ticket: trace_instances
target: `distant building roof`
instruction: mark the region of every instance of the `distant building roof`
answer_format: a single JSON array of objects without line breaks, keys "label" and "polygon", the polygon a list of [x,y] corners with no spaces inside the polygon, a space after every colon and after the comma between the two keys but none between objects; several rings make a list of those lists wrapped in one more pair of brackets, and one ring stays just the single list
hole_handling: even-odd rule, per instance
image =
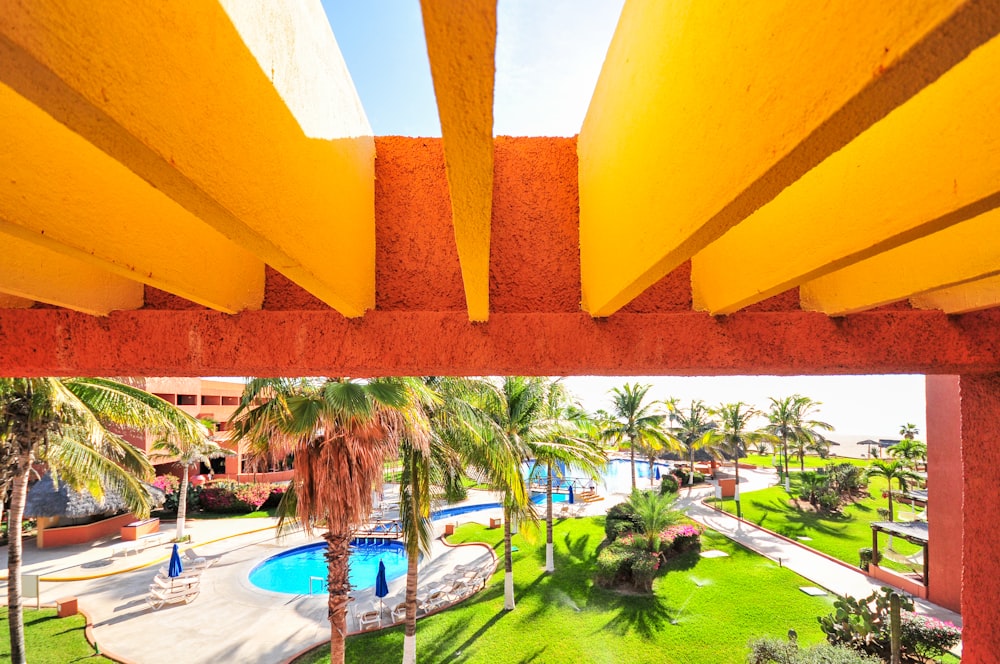
[{"label": "distant building roof", "polygon": [[[106,514],[113,514],[126,511],[127,507],[121,496],[115,491],[105,488],[103,499],[99,501],[88,491],[74,491],[65,481],[56,486],[49,472],[47,473],[29,489],[24,510],[24,517],[54,517],[81,518]],[[162,505],[165,495],[161,490],[149,485],[145,485],[151,499],[151,503],[156,506]]]}]

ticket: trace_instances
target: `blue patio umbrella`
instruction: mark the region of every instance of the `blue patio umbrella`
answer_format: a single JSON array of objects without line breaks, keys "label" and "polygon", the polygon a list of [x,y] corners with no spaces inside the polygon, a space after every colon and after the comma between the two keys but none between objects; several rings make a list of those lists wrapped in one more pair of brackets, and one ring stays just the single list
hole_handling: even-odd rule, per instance
[{"label": "blue patio umbrella", "polygon": [[386,577],[386,570],[383,562],[380,558],[375,584],[375,594],[380,600],[380,615],[383,608],[382,601],[384,597],[388,595],[389,592]]},{"label": "blue patio umbrella", "polygon": [[168,567],[168,576],[172,578],[178,577],[183,571],[183,567],[177,543],[174,543]]},{"label": "blue patio umbrella", "polygon": [[572,483],[568,485],[568,501],[571,505],[575,503],[574,489]]},{"label": "blue patio umbrella", "polygon": [[655,468],[655,479],[657,480],[661,480],[661,474],[660,469],[657,465]]}]

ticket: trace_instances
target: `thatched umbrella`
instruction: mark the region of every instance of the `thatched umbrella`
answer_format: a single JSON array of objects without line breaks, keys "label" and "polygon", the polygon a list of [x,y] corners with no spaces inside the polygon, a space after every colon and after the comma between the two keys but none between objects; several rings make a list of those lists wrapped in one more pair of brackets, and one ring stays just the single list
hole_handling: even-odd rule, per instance
[{"label": "thatched umbrella", "polygon": [[[77,491],[70,488],[68,484],[62,481],[57,487],[50,474],[47,473],[29,489],[24,512],[25,517],[61,517],[65,519],[82,519],[95,516],[112,515],[127,511],[127,507],[121,496],[111,489],[105,489],[103,499],[99,501],[87,490]],[[165,497],[164,492],[146,483],[145,487],[150,499],[151,505],[158,507],[163,504]]]}]

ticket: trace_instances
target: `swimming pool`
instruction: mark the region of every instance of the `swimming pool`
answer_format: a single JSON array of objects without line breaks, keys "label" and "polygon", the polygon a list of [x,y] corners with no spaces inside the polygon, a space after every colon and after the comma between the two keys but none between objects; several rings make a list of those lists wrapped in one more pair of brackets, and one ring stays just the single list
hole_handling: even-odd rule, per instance
[{"label": "swimming pool", "polygon": [[[608,463],[597,484],[612,493],[629,493],[631,489],[631,473],[629,460],[611,459]],[[522,473],[525,478],[530,476],[531,480],[544,483],[546,476],[545,468],[534,465],[534,462],[528,462],[522,465]],[[646,488],[650,474],[650,466],[648,461],[636,459],[636,466],[637,483],[640,479],[647,479],[646,485],[639,483],[639,488]],[[653,467],[653,475],[658,468],[661,475],[670,473],[672,466],[669,462],[656,462]],[[584,482],[584,486],[589,485],[589,480],[583,479],[581,474],[563,469],[560,474],[570,476]],[[568,499],[566,493],[553,495],[553,501],[564,501]],[[567,482],[563,477],[556,477],[553,484],[560,487]],[[578,482],[576,489],[581,490]]]},{"label": "swimming pool", "polygon": [[[310,577],[320,577],[323,581],[313,581],[313,594],[326,593],[327,565],[324,556],[326,542],[320,542],[295,548],[267,558],[252,569],[249,576],[250,582],[260,588],[274,592],[293,594],[310,594]],[[379,560],[385,564],[387,581],[405,575],[407,569],[407,558],[403,545],[397,542],[383,540],[377,543],[352,544],[349,571],[349,582],[354,589],[374,586]]]}]

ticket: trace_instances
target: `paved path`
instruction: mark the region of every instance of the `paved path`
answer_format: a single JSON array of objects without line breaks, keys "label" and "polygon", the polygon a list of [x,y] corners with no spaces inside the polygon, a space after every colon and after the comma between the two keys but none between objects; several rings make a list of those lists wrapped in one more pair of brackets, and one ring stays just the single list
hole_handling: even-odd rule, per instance
[{"label": "paved path", "polygon": [[[194,536],[193,547],[199,555],[218,556],[218,562],[203,573],[201,594],[190,604],[167,605],[154,612],[145,601],[149,585],[169,555],[170,545],[150,548],[138,555],[108,557],[117,539],[103,540],[85,545],[48,550],[36,550],[32,541],[26,542],[24,572],[62,579],[90,576],[86,579],[42,583],[42,603],[51,603],[64,596],[77,596],[94,623],[94,637],[101,648],[141,664],[193,664],[221,662],[280,662],[305,648],[329,638],[326,594],[296,595],[267,592],[249,584],[249,571],[264,558],[286,549],[318,540],[298,533],[276,541],[274,528],[276,519],[225,519],[188,522],[186,530]],[[492,558],[493,554],[483,546],[449,547],[435,540],[431,555],[420,564],[420,586],[438,581],[456,566]],[[389,595],[384,601],[387,608],[402,600],[405,590],[405,575],[389,582]],[[365,607],[375,602],[372,588],[355,590],[353,606]],[[348,629],[356,630],[355,609],[348,611]],[[164,529],[172,537],[174,524],[166,523]],[[0,590],[6,597],[5,579]],[[206,543],[220,536],[228,539]]]}]

